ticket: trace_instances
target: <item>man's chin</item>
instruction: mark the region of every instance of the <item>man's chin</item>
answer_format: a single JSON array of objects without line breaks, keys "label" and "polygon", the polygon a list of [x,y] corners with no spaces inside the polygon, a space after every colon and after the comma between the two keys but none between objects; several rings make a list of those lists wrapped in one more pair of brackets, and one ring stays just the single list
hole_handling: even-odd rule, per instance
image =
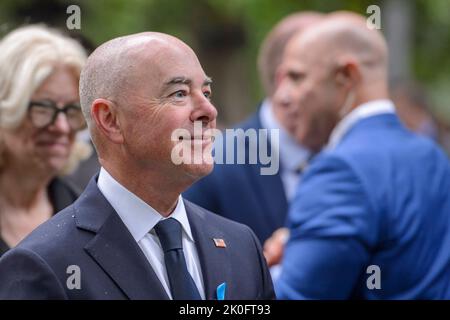
[{"label": "man's chin", "polygon": [[308,150],[314,154],[318,153],[327,145],[328,141],[328,137],[325,137],[317,135],[313,137],[312,137],[309,139],[305,139],[305,143],[303,144]]},{"label": "man's chin", "polygon": [[208,175],[212,172],[213,168],[213,166],[215,165],[204,162],[205,163],[197,164],[184,164],[186,172],[187,172],[189,176],[196,180],[200,179]]},{"label": "man's chin", "polygon": [[299,131],[297,130],[295,133],[295,138],[296,142],[305,147],[309,149],[311,144],[314,144],[314,141],[312,141],[311,137],[308,136],[307,132],[303,131],[305,130]]}]

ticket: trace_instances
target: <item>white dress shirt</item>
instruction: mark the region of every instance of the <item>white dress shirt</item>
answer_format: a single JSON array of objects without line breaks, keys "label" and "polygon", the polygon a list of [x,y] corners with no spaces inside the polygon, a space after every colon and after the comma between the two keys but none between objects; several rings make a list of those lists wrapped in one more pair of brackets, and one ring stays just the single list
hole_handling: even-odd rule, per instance
[{"label": "white dress shirt", "polygon": [[[145,255],[160,281],[170,299],[172,299],[166,268],[165,269],[164,254],[158,236],[153,228],[161,219],[166,219],[153,208],[123,186],[117,181],[102,167],[100,171],[97,184],[100,190],[105,197],[118,214]],[[176,207],[169,217],[177,220],[182,225],[182,242],[187,268],[195,283],[202,299],[205,300],[205,295],[204,286],[200,263],[183,201],[180,194]]]},{"label": "white dress shirt", "polygon": [[260,111],[260,120],[263,128],[271,130],[272,129],[279,129],[279,141],[270,141],[271,145],[273,151],[279,148],[280,161],[282,170],[280,175],[288,202],[293,198],[297,186],[300,180],[300,175],[298,171],[299,166],[304,165],[309,157],[309,153],[307,150],[297,143],[281,125],[277,120],[273,112],[271,102],[267,99],[265,99],[262,104]]},{"label": "white dress shirt", "polygon": [[392,101],[387,99],[381,99],[377,100],[373,100],[366,103],[360,105],[354,109],[341,120],[337,125],[332,132],[328,143],[326,147],[329,150],[335,148],[340,142],[348,131],[359,121],[366,118],[382,114],[391,113],[395,113],[395,107]]}]

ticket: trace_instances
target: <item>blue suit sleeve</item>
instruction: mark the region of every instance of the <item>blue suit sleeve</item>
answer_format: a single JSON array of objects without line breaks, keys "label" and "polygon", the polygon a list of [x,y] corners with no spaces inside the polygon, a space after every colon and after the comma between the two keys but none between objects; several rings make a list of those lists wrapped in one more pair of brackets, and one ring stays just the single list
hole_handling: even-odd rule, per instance
[{"label": "blue suit sleeve", "polygon": [[345,299],[350,297],[363,273],[368,262],[371,248],[376,243],[378,220],[362,182],[348,164],[339,158],[335,157],[323,157],[316,161],[306,173],[293,201],[289,212],[288,223],[291,234],[285,249],[281,275],[275,285],[276,292],[278,299]]},{"label": "blue suit sleeve", "polygon": [[62,286],[54,273],[47,263],[36,254],[28,250],[20,248],[9,250],[0,260],[0,300],[18,300],[27,299],[36,300],[47,299],[55,300],[68,299]]}]

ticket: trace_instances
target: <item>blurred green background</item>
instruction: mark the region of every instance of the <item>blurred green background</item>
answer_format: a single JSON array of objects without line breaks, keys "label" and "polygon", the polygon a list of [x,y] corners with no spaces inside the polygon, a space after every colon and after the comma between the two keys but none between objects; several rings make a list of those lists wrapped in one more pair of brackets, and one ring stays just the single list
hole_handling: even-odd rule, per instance
[{"label": "blurred green background", "polygon": [[73,3],[81,7],[81,30],[67,31],[71,33],[79,33],[90,41],[94,47],[107,40],[122,35],[149,30],[169,33],[182,39],[196,51],[205,70],[214,80],[213,91],[213,100],[219,111],[219,121],[226,126],[241,120],[256,109],[258,103],[264,96],[258,78],[256,67],[256,59],[260,43],[266,34],[276,22],[286,15],[301,10],[328,12],[338,10],[351,10],[367,16],[367,6],[375,4],[381,7],[381,27],[388,40],[391,52],[391,78],[416,79],[424,85],[432,99],[434,111],[441,122],[450,123],[450,0],[249,0],[90,0],[80,1],[46,0],[37,1],[23,0],[0,0],[0,36],[22,24],[40,22],[66,29],[67,7]]}]

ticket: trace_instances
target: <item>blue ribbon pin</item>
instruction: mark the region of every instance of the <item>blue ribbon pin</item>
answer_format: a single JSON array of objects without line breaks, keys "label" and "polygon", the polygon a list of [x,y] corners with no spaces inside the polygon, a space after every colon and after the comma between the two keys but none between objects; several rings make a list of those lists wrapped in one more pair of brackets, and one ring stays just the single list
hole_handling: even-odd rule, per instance
[{"label": "blue ribbon pin", "polygon": [[218,286],[216,290],[217,300],[225,300],[226,283],[224,282]]}]

